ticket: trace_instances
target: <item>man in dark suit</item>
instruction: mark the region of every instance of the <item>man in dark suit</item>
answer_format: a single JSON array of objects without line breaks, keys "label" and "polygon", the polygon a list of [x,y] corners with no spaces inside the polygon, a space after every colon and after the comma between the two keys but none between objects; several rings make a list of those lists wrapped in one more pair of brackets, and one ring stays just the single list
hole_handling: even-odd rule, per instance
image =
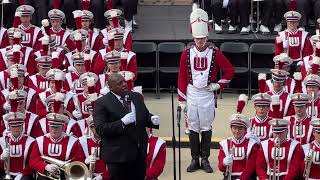
[{"label": "man in dark suit", "polygon": [[144,103],[142,95],[138,93],[128,91],[126,82],[123,76],[119,74],[111,74],[109,78],[108,84],[110,88],[110,92],[97,100],[95,105],[93,117],[96,131],[101,138],[101,147],[100,152],[101,159],[105,161],[111,175],[111,180],[144,180],[146,169],[146,163],[147,145],[148,139],[145,127],[155,128],[158,129],[160,120],[159,116],[155,116],[150,114]]}]

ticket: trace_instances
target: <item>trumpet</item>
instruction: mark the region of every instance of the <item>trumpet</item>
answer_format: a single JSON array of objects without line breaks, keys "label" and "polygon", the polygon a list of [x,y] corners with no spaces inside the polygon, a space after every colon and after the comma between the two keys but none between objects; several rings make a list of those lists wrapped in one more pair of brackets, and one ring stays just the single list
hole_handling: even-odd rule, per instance
[{"label": "trumpet", "polygon": [[56,173],[52,174],[47,175],[49,176],[44,175],[48,178],[52,180],[60,180],[60,176],[62,170],[63,171],[67,180],[87,180],[88,178],[89,172],[87,166],[83,163],[79,161],[76,161],[70,162],[70,160],[68,161],[62,161],[51,157],[45,156],[41,156],[42,159],[47,162],[51,164],[56,164],[59,168],[59,169]]},{"label": "trumpet", "polygon": [[309,178],[311,166],[313,161],[313,157],[315,149],[314,145],[312,149],[311,147],[308,153],[307,157],[305,161],[305,166],[303,176],[305,179],[306,180],[310,179]]},{"label": "trumpet", "polygon": [[[89,179],[92,179],[93,178],[93,174],[95,170],[95,163],[90,163],[89,168]],[[98,151],[97,147],[92,147],[91,151],[91,155],[94,155],[92,156],[97,157],[97,149]]]},{"label": "trumpet", "polygon": [[9,154],[9,156],[5,161],[5,168],[6,166],[5,173],[6,173],[4,179],[5,180],[13,180],[13,179],[10,175],[10,154],[11,153],[10,144],[9,140],[5,138],[6,148],[10,149],[9,150],[10,153]]},{"label": "trumpet", "polygon": [[273,165],[272,177],[270,174],[269,179],[270,180],[279,180],[280,178],[280,174],[279,176],[280,170],[280,158],[277,158],[278,155],[279,157],[280,149],[280,141],[279,137],[276,137],[274,141],[274,147],[273,156],[274,160]]},{"label": "trumpet", "polygon": [[315,98],[315,94],[312,90],[311,95],[311,114],[310,115],[312,120],[314,117],[314,104]]},{"label": "trumpet", "polygon": [[[230,180],[232,179],[232,171],[233,163],[230,164],[232,165],[227,166],[226,171],[227,175],[227,179]],[[234,148],[236,147],[232,146],[229,151],[229,156],[230,154],[233,160]]]}]

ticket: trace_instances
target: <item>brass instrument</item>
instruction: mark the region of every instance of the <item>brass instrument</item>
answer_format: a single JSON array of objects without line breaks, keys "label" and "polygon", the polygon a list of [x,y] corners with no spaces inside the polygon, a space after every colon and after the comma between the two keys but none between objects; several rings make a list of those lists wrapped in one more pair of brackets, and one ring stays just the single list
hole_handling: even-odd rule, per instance
[{"label": "brass instrument", "polygon": [[[226,167],[227,179],[230,180],[232,179],[232,171],[233,163],[230,163],[232,164]],[[229,155],[231,155],[233,161],[233,156],[235,147],[233,146],[232,146],[229,151]]]},{"label": "brass instrument", "polygon": [[51,164],[55,164],[59,167],[59,171],[53,174],[49,174],[48,178],[54,180],[60,180],[60,175],[61,171],[63,171],[67,180],[87,180],[88,178],[89,172],[87,166],[83,163],[79,161],[76,161],[70,162],[70,160],[68,161],[62,161],[51,157],[45,156],[41,156],[42,159],[47,162]]},{"label": "brass instrument", "polygon": [[11,153],[10,144],[9,140],[8,140],[4,137],[5,138],[6,148],[10,149],[9,150],[10,153],[9,154],[9,156],[5,161],[5,175],[4,180],[13,180],[13,179],[10,175],[10,154]]},{"label": "brass instrument", "polygon": [[313,157],[315,149],[315,147],[314,145],[312,149],[311,147],[308,153],[307,157],[305,161],[305,166],[303,176],[305,180],[308,180],[309,178],[311,166],[313,161]]},{"label": "brass instrument", "polygon": [[[264,1],[262,0],[251,0],[251,7],[250,22],[250,28],[253,33],[257,33],[259,31],[260,19],[259,20],[260,12],[260,4],[259,6],[260,1]],[[257,11],[256,18],[256,27],[254,24],[254,2],[256,2],[256,13]]]},{"label": "brass instrument", "polygon": [[314,107],[315,105],[314,104],[315,98],[315,94],[313,91],[311,94],[311,99],[312,97],[311,102],[311,112],[310,117],[311,115],[311,121],[314,117],[314,109],[315,111]]},{"label": "brass instrument", "polygon": [[274,144],[273,159],[274,157],[273,168],[272,175],[273,176],[269,175],[269,180],[279,180],[280,178],[280,174],[279,176],[280,170],[280,158],[277,158],[278,155],[279,157],[280,149],[280,141],[279,137],[276,137],[274,140]]},{"label": "brass instrument", "polygon": [[[95,163],[90,163],[89,168],[89,178],[92,179],[93,178],[93,174],[95,170]],[[97,150],[99,150],[95,147],[92,147],[91,151],[91,155],[95,157],[97,157]]]}]

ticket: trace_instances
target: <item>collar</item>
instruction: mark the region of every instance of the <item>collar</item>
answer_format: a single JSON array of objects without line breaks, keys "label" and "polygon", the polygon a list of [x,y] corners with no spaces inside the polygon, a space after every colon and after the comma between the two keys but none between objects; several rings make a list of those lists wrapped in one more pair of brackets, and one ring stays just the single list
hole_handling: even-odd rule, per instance
[{"label": "collar", "polygon": [[56,32],[56,34],[62,31],[64,29],[61,27],[60,26],[59,30],[55,31],[52,26],[51,29],[55,34]]},{"label": "collar", "polygon": [[12,140],[14,142],[16,142],[20,141],[23,135],[23,133],[21,133],[18,137],[14,137],[10,132],[9,136],[11,141]]},{"label": "collar", "polygon": [[305,118],[306,120],[308,116],[306,114],[303,118],[299,118],[296,114],[294,117],[295,118],[295,122],[301,122],[305,120]]},{"label": "collar", "polygon": [[256,115],[255,114],[255,118],[258,122],[262,123],[265,122],[268,118],[270,116],[267,115],[263,118],[262,119]]},{"label": "collar", "polygon": [[20,28],[25,31],[30,29],[33,25],[31,23],[26,27],[22,24],[19,25]]},{"label": "collar", "polygon": [[272,94],[275,95],[282,95],[284,91],[282,90],[284,89],[280,90],[279,92],[274,92],[276,91],[272,90]]},{"label": "collar", "polygon": [[92,134],[92,139],[95,143],[100,144],[101,138],[99,139],[95,138],[94,134],[93,136]]},{"label": "collar", "polygon": [[208,46],[207,43],[206,43],[204,47],[201,48],[195,45],[195,48],[200,52],[202,52],[206,50]]},{"label": "collar", "polygon": [[121,101],[121,96],[118,95],[111,91],[110,92],[114,95],[115,95],[118,100]]},{"label": "collar", "polygon": [[296,29],[292,31],[291,30],[287,30],[288,33],[291,34],[295,34],[300,30]]},{"label": "collar", "polygon": [[232,137],[231,140],[234,144],[240,144],[246,139],[245,136],[244,136],[239,139],[234,138],[236,137]]},{"label": "collar", "polygon": [[61,140],[67,135],[63,132],[61,136],[60,137],[55,139],[55,138],[52,137],[50,133],[49,132],[47,138],[48,136],[51,140],[52,141],[56,143],[61,141]]}]

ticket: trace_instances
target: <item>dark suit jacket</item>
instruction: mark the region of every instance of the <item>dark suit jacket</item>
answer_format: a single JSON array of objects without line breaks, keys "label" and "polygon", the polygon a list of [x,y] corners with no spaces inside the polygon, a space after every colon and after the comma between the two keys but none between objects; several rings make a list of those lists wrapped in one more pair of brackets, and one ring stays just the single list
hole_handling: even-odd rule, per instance
[{"label": "dark suit jacket", "polygon": [[101,149],[100,158],[107,163],[116,163],[130,161],[135,160],[137,156],[137,153],[142,153],[142,157],[145,157],[147,153],[147,134],[145,128],[146,127],[154,128],[158,129],[158,127],[151,123],[151,118],[152,114],[150,114],[144,103],[142,95],[134,92],[130,92],[129,97],[133,103],[135,107],[136,115],[136,124],[132,123],[128,125],[124,125],[120,119],[126,115],[125,109],[122,104],[115,95],[110,92],[109,93],[100,98],[96,101],[94,111],[93,118],[96,130],[99,136],[101,136]]}]

